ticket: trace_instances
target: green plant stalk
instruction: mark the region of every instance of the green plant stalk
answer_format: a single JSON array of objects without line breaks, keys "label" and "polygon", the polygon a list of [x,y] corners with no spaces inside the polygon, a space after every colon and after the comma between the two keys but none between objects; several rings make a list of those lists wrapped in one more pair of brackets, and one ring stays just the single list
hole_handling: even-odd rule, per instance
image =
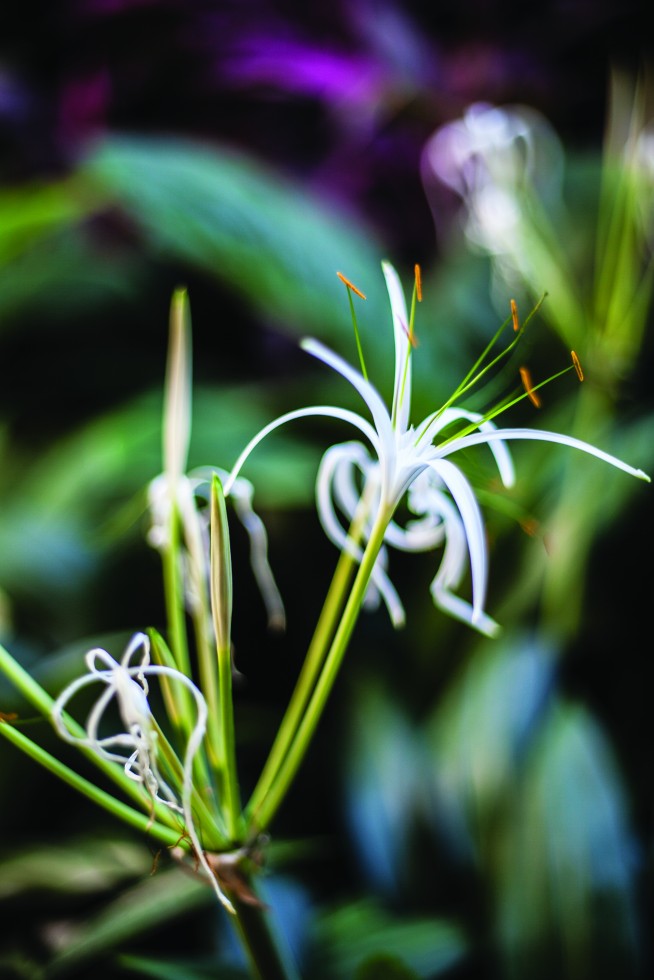
[{"label": "green plant stalk", "polygon": [[[252,980],[300,980],[300,976],[289,954],[283,955],[286,951],[281,949],[270,922],[268,910],[264,906],[249,905],[234,898],[233,902],[235,913],[230,919],[247,956]],[[254,892],[252,879],[247,877],[244,884]]]},{"label": "green plant stalk", "polygon": [[234,719],[232,689],[232,669],[231,650],[219,646],[217,650],[218,658],[219,711],[224,764],[224,796],[222,802],[227,831],[231,839],[235,844],[241,840],[243,827],[236,761]]},{"label": "green plant stalk", "polygon": [[154,837],[167,846],[183,845],[181,828],[168,827],[127,805],[78,774],[7,722],[0,722],[0,734],[35,761],[63,781],[122,821]]},{"label": "green plant stalk", "polygon": [[306,753],[336,679],[352,633],[357,621],[375,563],[383,543],[388,524],[392,517],[392,511],[387,508],[380,511],[373,527],[341,619],[328,652],[321,672],[293,740],[266,795],[255,802],[256,806],[248,809],[249,829],[254,833],[266,829],[282,802]]},{"label": "green plant stalk", "polygon": [[[224,829],[224,820],[215,798],[215,787],[207,757],[204,741],[193,761],[194,774],[196,785],[203,786],[206,792],[205,802],[208,800],[212,806],[213,812],[212,821]],[[172,653],[163,638],[155,628],[149,628],[147,632],[151,642],[151,648],[155,662],[172,670],[178,670]],[[185,720],[186,732],[176,729],[175,733],[186,743],[190,727],[187,716]],[[161,675],[162,687],[164,679],[168,680],[168,688],[169,690],[175,683]],[[169,705],[163,692],[167,711]],[[173,750],[167,741],[166,744],[172,754]],[[197,710],[193,706],[190,710]]]},{"label": "green plant stalk", "polygon": [[[163,550],[163,572],[165,601],[169,638],[169,645],[174,657],[176,668],[190,678],[192,678],[185,622],[185,605],[178,559],[181,539],[180,531],[181,522],[176,505],[172,509],[169,531],[170,538],[168,547]],[[177,697],[170,689],[171,710],[170,715],[172,722],[183,726],[185,704],[179,705]]]},{"label": "green plant stalk", "polygon": [[[50,722],[54,701],[51,697],[20,665],[0,644],[0,669],[14,686],[26,699],[34,707]],[[79,750],[98,768],[131,797],[142,806],[146,801],[140,786],[126,775],[123,769],[114,762],[102,758],[90,748],[80,745]],[[165,806],[155,803],[152,809],[160,823],[169,825],[176,831],[175,815]],[[68,715],[64,714],[67,726],[72,734],[78,737],[84,737],[86,733],[83,728]]]},{"label": "green plant stalk", "polygon": [[[209,803],[203,796],[198,786],[204,786],[204,783],[194,783],[192,790],[192,805],[194,813],[203,830],[203,841],[207,851],[219,852],[228,848],[228,840],[221,814],[216,814],[214,809],[210,804],[214,802],[212,793]],[[164,763],[164,778],[173,780],[178,790],[178,797],[181,797],[181,789],[184,779],[184,771],[183,766],[177,754],[158,724],[153,720],[157,736],[158,759]]]},{"label": "green plant stalk", "polygon": [[[246,813],[252,813],[259,805],[273,783],[294,738],[328,651],[346,600],[347,591],[350,586],[356,561],[349,553],[341,551],[335,571],[299,676],[267,759],[247,806]],[[365,505],[360,515],[352,524],[349,535],[355,541],[359,541],[363,527],[365,510]]]},{"label": "green plant stalk", "polygon": [[206,741],[208,761],[215,778],[219,778],[222,770],[221,748],[222,744],[219,721],[221,716],[220,697],[220,684],[217,672],[215,652],[209,638],[211,619],[210,608],[204,593],[200,599],[200,609],[192,614],[197,652],[200,686],[208,706],[207,737]]}]

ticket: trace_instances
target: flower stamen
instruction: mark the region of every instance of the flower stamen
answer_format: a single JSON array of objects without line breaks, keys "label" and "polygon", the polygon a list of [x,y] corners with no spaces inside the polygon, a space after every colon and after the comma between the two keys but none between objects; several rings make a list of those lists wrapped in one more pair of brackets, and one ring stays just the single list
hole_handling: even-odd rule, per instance
[{"label": "flower stamen", "polygon": [[579,357],[573,349],[571,352],[572,362],[580,382],[584,382],[584,373],[580,363]]},{"label": "flower stamen", "polygon": [[529,370],[526,366],[521,366],[519,370],[523,386],[531,402],[536,408],[540,408],[542,403],[534,388]]},{"label": "flower stamen", "polygon": [[417,262],[414,267],[415,288],[416,292],[417,301],[422,303],[422,289],[421,270],[420,266]]},{"label": "flower stamen", "polygon": [[514,332],[518,332],[520,327],[517,306],[515,299],[512,298],[510,301],[510,305],[513,328]]},{"label": "flower stamen", "polygon": [[353,284],[344,274],[337,270],[337,277],[351,290],[357,295],[364,300],[366,300],[366,295]]}]

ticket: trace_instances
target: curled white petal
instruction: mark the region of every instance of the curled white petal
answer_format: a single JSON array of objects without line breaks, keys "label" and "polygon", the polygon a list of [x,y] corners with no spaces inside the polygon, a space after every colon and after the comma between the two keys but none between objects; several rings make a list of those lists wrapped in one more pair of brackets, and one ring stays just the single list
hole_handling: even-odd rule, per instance
[{"label": "curled white petal", "polygon": [[[91,749],[103,758],[122,763],[127,777],[143,784],[152,799],[171,807],[183,814],[185,827],[197,858],[222,904],[232,913],[234,908],[222,891],[204,853],[194,821],[192,809],[193,775],[193,762],[205,735],[208,711],[204,696],[190,678],[175,669],[149,662],[149,641],[145,634],[139,633],[132,638],[120,665],[105,651],[98,648],[87,653],[88,674],[75,680],[62,691],[52,707],[52,721],[59,735],[70,743]],[[144,686],[147,676],[165,677],[185,686],[194,698],[196,709],[196,723],[189,737],[184,756],[181,798],[178,803],[172,790],[162,779],[156,766],[156,733]],[[90,711],[84,736],[73,735],[66,724],[63,712],[73,696],[85,687],[100,682],[107,686]],[[104,738],[99,738],[98,731],[104,711],[115,697],[119,713],[126,730]],[[142,646],[143,652],[141,663],[129,666],[132,656]],[[127,755],[108,751],[109,746],[127,748]],[[96,665],[98,660],[108,668],[100,671]]]}]

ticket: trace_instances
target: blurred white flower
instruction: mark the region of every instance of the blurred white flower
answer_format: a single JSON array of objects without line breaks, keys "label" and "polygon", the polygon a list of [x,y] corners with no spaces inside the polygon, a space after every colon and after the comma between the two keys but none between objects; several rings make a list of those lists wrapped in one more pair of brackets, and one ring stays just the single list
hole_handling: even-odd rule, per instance
[{"label": "blurred white flower", "polygon": [[536,246],[533,233],[534,208],[544,205],[549,213],[562,214],[562,196],[563,153],[559,140],[547,120],[537,111],[525,106],[497,107],[483,103],[475,103],[468,108],[462,118],[441,126],[428,141],[423,152],[423,172],[428,193],[434,178],[455,191],[463,201],[464,230],[470,245],[494,256],[494,273],[505,283],[516,289],[521,281],[538,282],[539,263],[543,262],[542,249]]}]

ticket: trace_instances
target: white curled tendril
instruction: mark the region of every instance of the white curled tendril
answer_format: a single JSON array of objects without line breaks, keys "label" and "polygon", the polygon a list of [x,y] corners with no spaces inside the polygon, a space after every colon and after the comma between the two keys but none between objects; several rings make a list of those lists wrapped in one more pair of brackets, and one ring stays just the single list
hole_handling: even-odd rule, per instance
[{"label": "white curled tendril", "polygon": [[[201,692],[187,676],[172,668],[150,663],[150,640],[144,633],[136,633],[119,663],[103,648],[93,648],[85,656],[88,673],[72,682],[59,695],[52,708],[52,720],[57,733],[66,741],[79,747],[86,747],[103,759],[122,764],[126,775],[131,779],[142,784],[152,801],[168,806],[183,816],[185,827],[196,857],[210,881],[219,900],[230,912],[234,911],[232,904],[223,893],[204,853],[194,822],[192,810],[192,767],[206,730],[207,718],[207,705]],[[179,801],[170,787],[162,778],[157,765],[157,729],[148,701],[148,680],[150,676],[166,677],[185,686],[193,696],[196,707],[196,721],[187,743],[184,757],[181,796]],[[68,728],[64,715],[67,705],[77,693],[94,684],[102,684],[104,688],[87,716],[84,736],[75,735]],[[109,735],[100,735],[100,726],[107,709],[114,700],[125,730]],[[136,660],[137,651],[141,651],[140,660]]]}]

